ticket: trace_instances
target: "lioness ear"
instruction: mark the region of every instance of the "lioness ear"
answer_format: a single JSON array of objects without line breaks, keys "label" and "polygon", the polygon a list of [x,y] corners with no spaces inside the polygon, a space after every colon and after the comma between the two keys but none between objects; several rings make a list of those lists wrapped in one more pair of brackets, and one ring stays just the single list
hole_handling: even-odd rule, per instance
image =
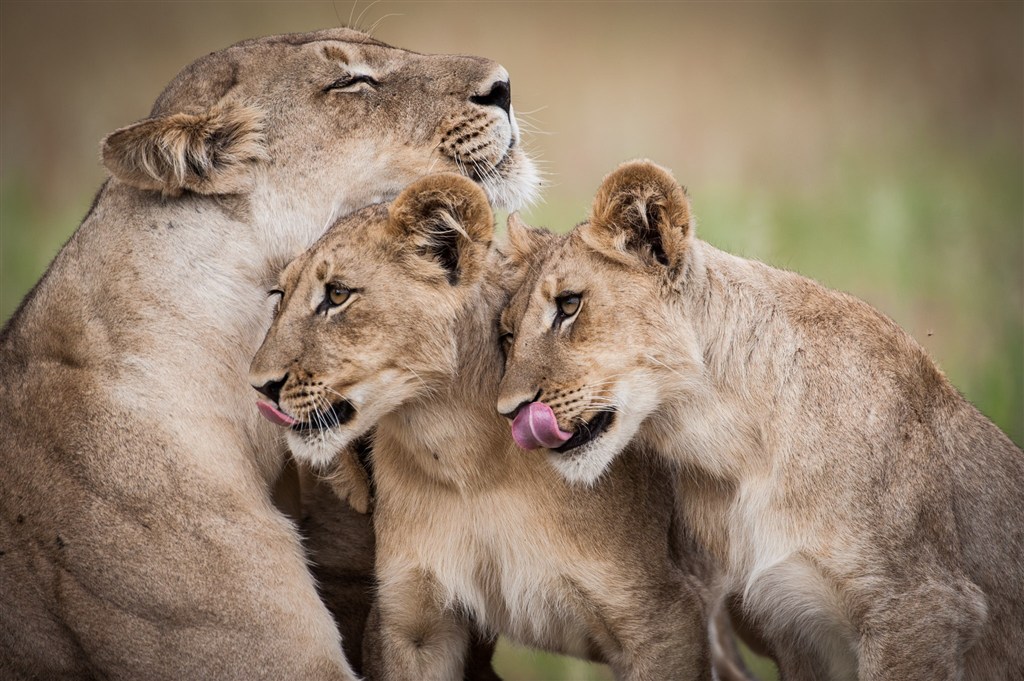
[{"label": "lioness ear", "polygon": [[203,194],[230,194],[244,192],[252,186],[251,165],[268,159],[261,112],[257,109],[229,102],[217,105],[199,113],[177,113],[149,118],[111,133],[102,142],[102,161],[115,178],[140,189],[158,191],[165,195],[176,196],[187,190]]},{"label": "lioness ear", "polygon": [[536,254],[557,239],[556,235],[545,229],[532,227],[523,222],[517,213],[513,213],[508,216],[507,223],[508,236],[506,245],[502,250],[508,259],[510,263],[518,267],[533,261]]},{"label": "lioness ear", "polygon": [[437,272],[438,266],[451,285],[476,280],[482,272],[494,233],[493,215],[485,194],[479,186],[464,176],[451,173],[443,173],[427,176],[409,185],[389,207],[388,236],[404,245],[406,251]]},{"label": "lioness ear", "polygon": [[610,257],[624,262],[636,258],[647,264],[675,268],[681,263],[693,231],[689,200],[683,190],[668,171],[648,161],[632,161],[623,164],[604,179],[596,195],[589,223],[582,228],[580,234],[585,242]]}]

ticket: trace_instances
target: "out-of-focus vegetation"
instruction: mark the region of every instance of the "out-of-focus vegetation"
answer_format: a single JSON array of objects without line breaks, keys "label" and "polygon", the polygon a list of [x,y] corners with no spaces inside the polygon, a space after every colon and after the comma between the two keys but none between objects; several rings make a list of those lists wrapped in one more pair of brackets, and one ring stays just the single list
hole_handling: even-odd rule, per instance
[{"label": "out-of-focus vegetation", "polygon": [[[1019,443],[1024,442],[1024,70],[1021,58],[1024,9],[1019,3],[694,3],[583,3],[333,2],[5,2],[0,11],[0,320],[6,320],[84,214],[105,173],[97,160],[98,141],[109,131],[145,116],[156,95],[181,67],[202,54],[255,35],[356,23],[388,42],[420,51],[483,54],[502,62],[512,74],[514,102],[533,148],[550,174],[544,202],[523,213],[531,223],[566,229],[584,217],[599,180],[620,161],[642,155],[670,167],[691,191],[702,237],[723,249],[795,270],[865,299],[898,321],[924,345],[961,391]],[[508,679],[610,679],[602,667],[501,646],[498,665]]]}]

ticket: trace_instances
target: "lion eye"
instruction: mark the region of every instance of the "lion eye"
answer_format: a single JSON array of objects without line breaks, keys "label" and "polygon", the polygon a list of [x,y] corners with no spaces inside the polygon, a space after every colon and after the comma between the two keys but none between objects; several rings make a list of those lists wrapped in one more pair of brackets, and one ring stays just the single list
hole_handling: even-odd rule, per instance
[{"label": "lion eye", "polygon": [[328,283],[325,288],[325,294],[323,299],[314,312],[325,315],[332,309],[340,307],[346,304],[356,291],[338,283]]},{"label": "lion eye", "polygon": [[511,347],[513,339],[513,333],[510,332],[500,333],[499,339],[499,343],[503,351],[507,352],[510,347]]},{"label": "lion eye", "polygon": [[577,313],[580,307],[581,301],[581,295],[573,293],[567,293],[556,298],[556,303],[559,313],[563,319],[571,317]]},{"label": "lion eye", "polygon": [[327,92],[339,90],[347,90],[359,84],[365,83],[375,88],[379,83],[376,79],[368,75],[362,74],[357,75],[347,75],[339,78],[325,87],[322,91]]},{"label": "lion eye", "polygon": [[340,286],[335,285],[328,287],[328,295],[331,305],[338,306],[347,301],[351,294],[351,290]]}]

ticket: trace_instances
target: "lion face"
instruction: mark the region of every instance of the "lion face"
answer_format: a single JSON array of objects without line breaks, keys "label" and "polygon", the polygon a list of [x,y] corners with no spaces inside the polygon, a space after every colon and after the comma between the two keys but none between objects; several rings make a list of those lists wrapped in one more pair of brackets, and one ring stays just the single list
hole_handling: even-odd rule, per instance
[{"label": "lion face", "polygon": [[281,298],[272,326],[251,364],[250,383],[269,400],[259,403],[264,416],[287,428],[287,440],[295,457],[319,467],[328,463],[347,445],[374,426],[386,414],[426,389],[439,376],[451,376],[457,363],[455,322],[484,275],[484,264],[493,233],[493,218],[487,198],[478,186],[461,175],[442,174],[425,177],[405,190],[391,206],[371,206],[337,222],[317,244],[286,267],[274,295]]},{"label": "lion face", "polygon": [[477,57],[420,54],[395,48],[346,28],[307,34],[285,35],[247,41],[204,57],[183,70],[158,99],[149,118],[110,134],[103,144],[103,160],[116,178],[137,187],[177,195],[187,191],[203,194],[243,194],[250,197],[253,214],[268,217],[260,229],[283,234],[301,218],[310,215],[317,235],[335,218],[363,205],[392,199],[410,182],[430,172],[457,171],[479,182],[494,204],[513,208],[534,197],[538,184],[535,167],[524,151],[512,106],[509,75],[499,64]]},{"label": "lion face", "polygon": [[667,348],[687,345],[688,339],[672,298],[684,275],[691,236],[689,204],[684,193],[667,172],[652,164],[635,162],[623,166],[605,180],[595,200],[591,218],[564,237],[550,236],[509,221],[510,257],[520,269],[533,272],[502,314],[502,331],[506,349],[506,366],[499,393],[498,411],[513,420],[513,436],[523,448],[548,448],[556,468],[569,480],[594,482],[663,402],[666,390],[662,381],[668,360],[661,356]]}]

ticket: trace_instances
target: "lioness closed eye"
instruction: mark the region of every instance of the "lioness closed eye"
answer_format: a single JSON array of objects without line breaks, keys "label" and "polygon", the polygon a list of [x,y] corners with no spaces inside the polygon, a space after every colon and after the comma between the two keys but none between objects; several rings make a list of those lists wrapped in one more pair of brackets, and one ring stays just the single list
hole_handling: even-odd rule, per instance
[{"label": "lioness closed eye", "polygon": [[[502,363],[496,316],[520,276],[492,246],[493,218],[483,192],[463,177],[439,174],[411,184],[391,206],[372,206],[339,221],[322,240],[284,269],[279,285],[280,310],[251,367],[250,382],[270,399],[260,405],[265,416],[285,427],[296,457],[325,465],[352,439],[375,427],[373,450],[378,597],[366,643],[366,671],[378,679],[458,679],[468,634],[477,627],[489,635],[504,634],[523,644],[606,661],[622,679],[710,679],[707,617],[716,574],[678,519],[669,474],[634,450],[621,457],[594,488],[573,487],[549,467],[543,455],[522,451],[507,436],[503,420],[493,410]],[[560,242],[561,238],[545,233],[533,246]]]},{"label": "lioness closed eye", "polygon": [[599,189],[588,221],[519,262],[532,278],[514,297],[504,315],[508,352],[497,410],[513,419],[513,434],[523,447],[548,449],[550,461],[568,479],[594,484],[631,439],[679,466],[678,484],[687,519],[725,567],[729,599],[759,626],[788,679],[1024,679],[1024,453],[962,397],[912,338],[867,304],[802,277],[718,251],[695,237],[688,198],[668,172],[648,162],[631,162],[611,174]]}]

